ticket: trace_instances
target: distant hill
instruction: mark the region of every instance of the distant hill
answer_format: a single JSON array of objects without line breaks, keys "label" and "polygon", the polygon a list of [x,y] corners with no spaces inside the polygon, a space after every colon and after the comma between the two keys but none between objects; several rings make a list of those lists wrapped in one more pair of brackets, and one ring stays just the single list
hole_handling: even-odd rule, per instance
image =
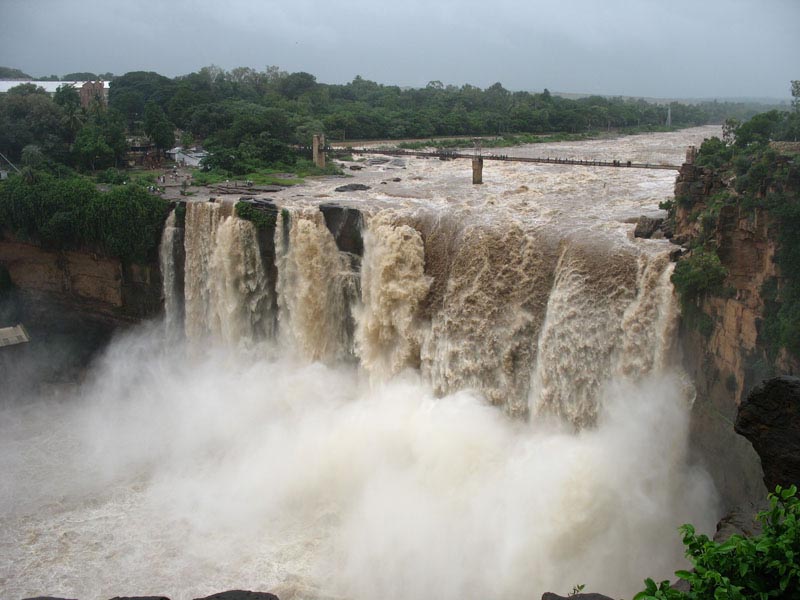
[{"label": "distant hill", "polygon": [[790,104],[790,100],[785,98],[761,97],[676,97],[666,98],[601,94],[575,93],[552,91],[552,95],[574,100],[595,96],[606,98],[620,98],[626,100],[643,100],[649,103],[658,104],[666,104],[672,102],[678,102],[688,104],[700,104],[710,102],[733,103],[761,105],[767,107],[773,107],[777,106],[788,107]]},{"label": "distant hill", "polygon": [[14,80],[19,79],[28,80],[33,79],[31,76],[25,73],[18,69],[0,66],[0,80]]}]

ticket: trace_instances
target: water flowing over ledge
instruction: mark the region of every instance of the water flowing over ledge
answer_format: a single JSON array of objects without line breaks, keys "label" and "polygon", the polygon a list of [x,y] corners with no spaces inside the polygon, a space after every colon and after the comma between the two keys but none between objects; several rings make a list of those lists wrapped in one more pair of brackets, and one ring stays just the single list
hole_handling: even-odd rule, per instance
[{"label": "water flowing over ledge", "polygon": [[[662,176],[643,175],[622,193],[619,180],[584,171],[581,182],[539,171],[523,176],[511,167],[491,173],[484,191],[454,189],[450,177],[456,165],[416,164],[395,188],[333,205],[313,183],[303,197],[279,196],[263,208],[276,218],[264,228],[237,218],[228,202],[188,202],[184,226],[171,216],[161,242],[166,319],[117,338],[77,391],[1,408],[0,466],[11,484],[0,488],[0,589],[10,598],[49,592],[87,599],[154,592],[182,600],[229,588],[262,589],[286,598],[533,597],[546,590],[567,590],[579,582],[619,597],[639,588],[643,572],[665,578],[683,563],[676,526],[689,520],[706,529],[715,523],[714,493],[707,476],[687,461],[690,392],[674,351],[676,314],[666,244],[631,239],[621,217],[657,202]],[[581,185],[604,202],[588,203]],[[379,168],[362,176],[386,179]]]}]

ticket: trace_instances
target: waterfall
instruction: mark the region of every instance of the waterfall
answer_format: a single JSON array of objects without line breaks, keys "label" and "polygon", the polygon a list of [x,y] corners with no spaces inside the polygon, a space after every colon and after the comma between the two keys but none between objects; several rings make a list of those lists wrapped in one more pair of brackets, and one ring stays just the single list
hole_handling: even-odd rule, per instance
[{"label": "waterfall", "polygon": [[229,346],[248,346],[272,336],[271,291],[261,257],[255,226],[250,222],[234,217],[232,205],[213,203],[189,203],[187,207],[185,240],[186,260],[186,337],[198,343],[208,338],[219,340]]},{"label": "waterfall", "polygon": [[564,241],[547,307],[547,314],[538,343],[537,362],[531,384],[531,407],[533,413],[551,413],[559,415],[579,426],[594,422],[599,407],[597,400],[603,385],[619,377],[638,378],[661,371],[668,363],[677,325],[677,314],[669,278],[672,268],[667,256],[638,253],[631,247],[615,247],[593,240],[568,238]]},{"label": "waterfall", "polygon": [[425,273],[425,253],[421,234],[408,225],[395,225],[375,217],[369,226],[364,238],[365,252],[361,278],[362,304],[357,316],[356,349],[361,365],[375,381],[384,381],[408,367],[417,368],[420,364],[420,346],[423,331],[419,315],[420,307],[428,294],[433,279]]},{"label": "waterfall", "polygon": [[322,213],[316,208],[281,211],[275,233],[276,263],[278,267],[277,286],[279,314],[279,337],[282,344],[307,360],[328,362],[353,356],[352,327],[350,307],[357,294],[357,277],[347,256],[339,251],[332,235],[326,226]]},{"label": "waterfall", "polygon": [[183,269],[184,265],[184,229],[176,226],[176,213],[173,209],[166,220],[159,249],[159,260],[162,277],[165,313],[165,327],[167,340],[173,342],[178,340],[182,337],[184,325],[184,301],[183,297],[184,285]]},{"label": "waterfall", "polygon": [[[513,416],[554,413],[579,426],[595,421],[601,388],[615,377],[637,378],[666,369],[672,361],[678,314],[669,278],[672,268],[665,252],[647,252],[631,243],[612,243],[602,237],[573,234],[562,237],[540,225],[512,219],[488,220],[464,219],[464,215],[384,209],[365,218],[363,262],[360,271],[350,255],[340,251],[317,206],[279,211],[274,232],[276,282],[268,281],[254,224],[234,217],[231,205],[212,203],[189,203],[186,216],[186,335],[189,340],[217,339],[232,347],[266,339],[278,340],[283,350],[309,361],[333,362],[356,359],[373,383],[383,382],[407,368],[417,369],[440,396],[472,388]],[[180,303],[176,295],[174,255],[167,250],[177,237],[173,214],[165,227],[162,249],[168,327],[180,321]],[[277,332],[274,327],[273,304],[277,305]]]}]

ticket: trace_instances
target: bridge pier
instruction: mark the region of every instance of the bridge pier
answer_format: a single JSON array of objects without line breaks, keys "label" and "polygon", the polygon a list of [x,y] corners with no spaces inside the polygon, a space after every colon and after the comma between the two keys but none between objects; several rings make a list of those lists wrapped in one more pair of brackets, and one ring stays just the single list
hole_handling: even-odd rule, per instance
[{"label": "bridge pier", "polygon": [[323,134],[314,134],[312,142],[312,156],[314,164],[319,168],[325,168],[326,163],[325,160],[325,153],[323,150],[325,143],[325,138]]},{"label": "bridge pier", "polygon": [[483,157],[477,157],[472,159],[472,184],[482,184]]}]

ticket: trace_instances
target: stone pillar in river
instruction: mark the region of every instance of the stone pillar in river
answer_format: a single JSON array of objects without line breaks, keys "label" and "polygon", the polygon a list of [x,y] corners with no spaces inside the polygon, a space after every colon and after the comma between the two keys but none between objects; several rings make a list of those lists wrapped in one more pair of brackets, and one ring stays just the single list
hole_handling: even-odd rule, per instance
[{"label": "stone pillar in river", "polygon": [[325,142],[324,134],[314,134],[312,144],[312,155],[314,164],[320,168],[325,168],[325,154],[323,149]]},{"label": "stone pillar in river", "polygon": [[482,184],[483,157],[477,157],[472,159],[472,180],[473,184]]}]

